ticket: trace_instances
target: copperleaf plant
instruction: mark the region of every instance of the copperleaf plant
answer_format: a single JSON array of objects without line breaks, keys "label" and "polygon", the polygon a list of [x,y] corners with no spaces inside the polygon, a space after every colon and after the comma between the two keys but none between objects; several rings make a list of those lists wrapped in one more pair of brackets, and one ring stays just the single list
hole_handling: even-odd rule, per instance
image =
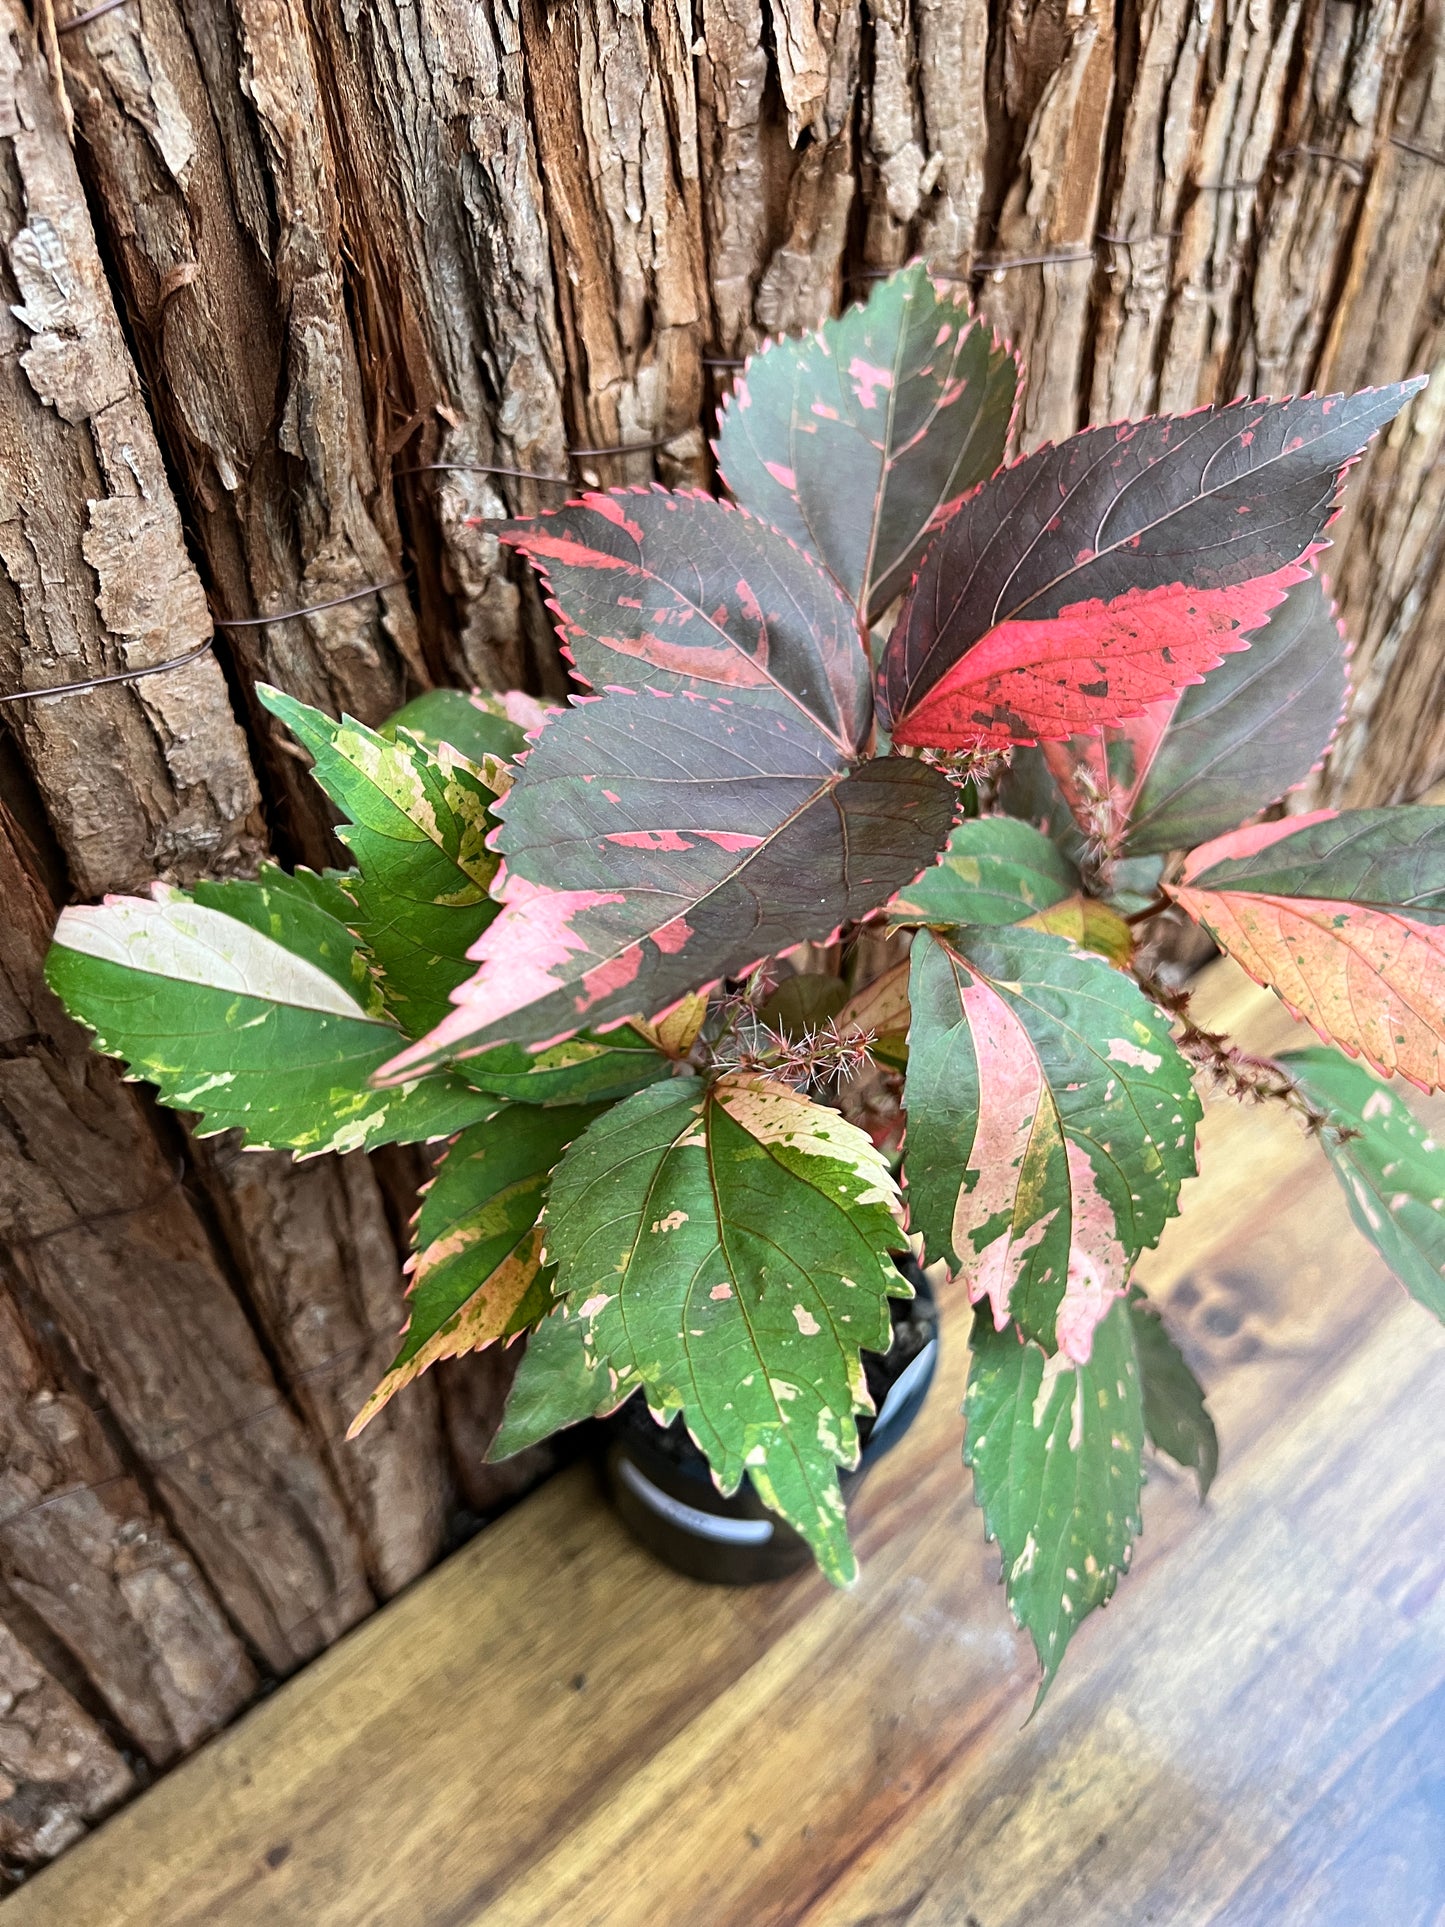
[{"label": "copperleaf plant", "polygon": [[1445,1081],[1445,811],[1421,807],[1292,815],[1275,807],[1321,764],[1345,707],[1348,651],[1316,565],[1347,469],[1422,383],[1321,398],[1249,401],[1087,431],[1009,463],[1019,369],[958,288],[912,266],[819,333],[758,352],[723,409],[715,452],[727,499],[658,489],[592,492],[502,533],[540,576],[578,687],[569,707],[434,691],[377,731],[262,688],[339,814],[351,868],[170,889],[63,913],[49,978],[99,1043],[210,1131],[302,1155],[423,1139],[441,1146],[416,1222],[409,1328],[357,1428],[438,1357],[527,1339],[494,1452],[504,1454],[640,1394],[660,1419],[680,1414],[726,1492],[747,1477],[841,1583],[855,1572],[837,1474],[855,1463],[869,1399],[860,1354],[886,1347],[906,1249],[959,1278],[975,1308],[964,1452],[1016,1616],[1034,1638],[1046,1688],[1081,1617],[1110,1597],[1138,1529],[1145,1439],[1210,1482],[1218,1449],[1200,1386],[1131,1272],[1160,1236],[1195,1165],[1196,1074],[1240,1065],[1149,969],[1155,920],[1189,917],[1332,1044],[1253,1069],[1319,1136],[1361,1229],[1427,1309],[1445,1314],[1445,1154],[1376,1072],[1432,1090]]}]

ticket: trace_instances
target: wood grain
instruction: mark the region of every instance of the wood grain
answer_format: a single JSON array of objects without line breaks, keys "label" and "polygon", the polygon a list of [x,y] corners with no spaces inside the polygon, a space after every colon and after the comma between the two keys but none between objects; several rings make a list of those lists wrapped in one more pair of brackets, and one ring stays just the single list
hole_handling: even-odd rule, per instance
[{"label": "wood grain", "polygon": [[[1445,1376],[1445,1336],[1410,1304],[1355,1235],[1320,1154],[1282,1113],[1215,1105],[1205,1119],[1204,1175],[1145,1274],[1205,1381],[1223,1438],[1223,1468],[1207,1508],[1173,1469],[1154,1463],[1138,1561],[1112,1607],[1085,1626],[1042,1713],[1025,1726],[1034,1672],[1007,1616],[957,1458],[965,1355],[956,1308],[939,1384],[918,1427],[866,1484],[855,1513],[864,1577],[853,1594],[834,1594],[812,1575],[752,1593],[707,1589],[664,1572],[626,1540],[580,1467],[554,1481],[9,1901],[4,1927],[102,1918],[109,1927],[242,1927],[295,1919],[314,1927],[636,1927],[881,1927],[884,1922],[1031,1927],[1112,1922],[1433,1922],[1445,1895],[1430,1785],[1445,1771],[1445,1490],[1434,1473]],[[1278,1048],[1297,1029],[1273,1000],[1217,966],[1199,1004],[1258,1048]]]}]

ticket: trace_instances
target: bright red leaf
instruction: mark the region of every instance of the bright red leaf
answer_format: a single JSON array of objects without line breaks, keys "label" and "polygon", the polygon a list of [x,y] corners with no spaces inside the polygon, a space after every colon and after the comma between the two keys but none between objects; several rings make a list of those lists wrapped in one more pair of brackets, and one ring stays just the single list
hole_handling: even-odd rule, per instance
[{"label": "bright red leaf", "polygon": [[962,749],[1059,739],[1125,720],[1194,681],[1246,641],[1295,583],[1333,513],[1343,472],[1421,384],[1412,381],[1348,396],[1251,402],[1093,429],[1031,455],[974,491],[934,540],[884,654],[878,700],[896,744]]}]

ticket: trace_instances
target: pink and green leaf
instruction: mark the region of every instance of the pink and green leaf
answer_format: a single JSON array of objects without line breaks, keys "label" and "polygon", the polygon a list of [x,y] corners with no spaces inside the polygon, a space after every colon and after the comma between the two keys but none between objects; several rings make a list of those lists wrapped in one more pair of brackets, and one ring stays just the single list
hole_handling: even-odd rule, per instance
[{"label": "pink and green leaf", "polygon": [[940,774],[919,762],[885,757],[852,768],[822,732],[771,709],[647,694],[586,703],[545,727],[502,806],[498,846],[507,860],[502,913],[471,953],[481,968],[455,995],[456,1008],[428,1038],[389,1067],[391,1077],[411,1076],[421,1066],[507,1042],[539,1046],[585,1028],[658,1014],[687,993],[801,941],[826,939],[843,922],[874,910],[936,858],[953,824],[955,794]]},{"label": "pink and green leaf", "polygon": [[801,339],[774,342],[752,357],[723,410],[716,450],[723,481],[737,499],[821,560],[870,627],[909,585],[929,537],[968,491],[988,478],[1004,460],[1018,386],[1017,361],[972,309],[960,283],[936,283],[919,263],[879,283],[867,302]]},{"label": "pink and green leaf", "polygon": [[1258,629],[1302,574],[1333,513],[1345,469],[1423,383],[1415,381],[1353,395],[1231,405],[1086,431],[1025,458],[969,496],[933,542],[883,657],[879,706],[897,744],[963,749],[1061,739],[1124,721],[1199,679]]},{"label": "pink and green leaf", "polygon": [[599,691],[624,688],[770,705],[847,756],[864,747],[873,729],[869,666],[853,610],[815,561],[754,516],[703,495],[653,489],[596,493],[503,531],[502,539],[523,552],[545,579],[564,648],[581,680]]},{"label": "pink and green leaf", "polygon": [[962,1275],[974,1302],[987,1298],[998,1327],[1010,1319],[1046,1349],[1087,1360],[1094,1327],[1125,1284],[1132,1258],[1159,1239],[1184,1179],[1193,1173],[1199,1102],[1165,1020],[1125,976],[1052,933],[1017,927],[956,932],[950,941],[920,931],[912,950],[905,1162],[910,1220],[931,1259],[942,1258]]},{"label": "pink and green leaf", "polygon": [[1385,1075],[1399,1074],[1427,1090],[1445,1084],[1445,810],[1420,806],[1339,812],[1325,811],[1233,832],[1193,852],[1169,893],[1255,980],[1273,989],[1292,1012],[1352,1055],[1361,1055]]}]

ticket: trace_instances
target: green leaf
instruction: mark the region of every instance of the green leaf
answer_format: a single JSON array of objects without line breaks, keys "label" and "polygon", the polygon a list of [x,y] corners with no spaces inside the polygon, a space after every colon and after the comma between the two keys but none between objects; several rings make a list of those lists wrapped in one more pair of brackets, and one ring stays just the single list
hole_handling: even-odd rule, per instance
[{"label": "green leaf", "polygon": [[1139,1286],[1130,1285],[1127,1300],[1143,1390],[1143,1412],[1146,1435],[1154,1448],[1196,1474],[1201,1502],[1205,1499],[1218,1467],[1218,1440],[1213,1421],[1206,1408],[1203,1390],[1165,1326],[1158,1310],[1150,1304]]},{"label": "green leaf", "polygon": [[[1336,1129],[1323,1132],[1320,1140],[1344,1190],[1352,1219],[1409,1292],[1438,1318],[1445,1320],[1445,1150],[1415,1117],[1399,1089],[1390,1089],[1361,1065],[1328,1048],[1314,1047],[1281,1055],[1278,1062],[1294,1078],[1303,1094],[1328,1113]],[[1341,1138],[1340,1129],[1354,1134]]]},{"label": "green leaf", "polygon": [[321,875],[303,868],[289,876],[273,864],[264,863],[256,880],[199,881],[190,892],[195,902],[241,922],[295,954],[316,964],[343,987],[368,1016],[384,1021],[387,1015],[366,951],[346,923],[355,909],[336,872]]},{"label": "green leaf", "polygon": [[511,1387],[501,1424],[486,1454],[489,1462],[506,1459],[543,1441],[555,1433],[592,1417],[606,1415],[632,1393],[633,1385],[620,1386],[604,1360],[598,1358],[588,1349],[586,1322],[564,1303],[556,1307],[526,1338],[526,1348]]},{"label": "green leaf", "polygon": [[407,733],[392,740],[350,719],[336,720],[262,684],[259,697],[313,755],[316,780],[349,821],[337,832],[360,866],[343,884],[356,905],[351,924],[376,961],[385,1003],[410,1037],[422,1034],[451,1013],[450,991],[472,973],[467,951],[499,912],[488,891],[499,864],[484,842],[495,821],[489,810],[510,779],[495,759],[477,768],[444,742],[434,749]]},{"label": "green leaf", "polygon": [[783,979],[758,1009],[758,1016],[767,1027],[791,1041],[797,1041],[825,1027],[840,1014],[849,999],[847,987],[839,977],[817,973],[802,973]]},{"label": "green leaf", "polygon": [[395,1394],[439,1359],[462,1355],[526,1330],[546,1314],[552,1302],[550,1269],[542,1266],[539,1219],[551,1170],[567,1144],[600,1113],[591,1107],[507,1109],[464,1130],[449,1147],[422,1199],[414,1233],[409,1319],[399,1352],[346,1435],[353,1439]]},{"label": "green leaf", "polygon": [[1096,1331],[1088,1364],[1072,1364],[1060,1353],[1049,1359],[1010,1325],[999,1332],[982,1312],[976,1317],[966,1403],[965,1463],[973,1470],[975,1497],[983,1512],[986,1536],[999,1544],[1008,1599],[1016,1621],[1032,1636],[1043,1674],[1034,1710],[1042,1701],[1074,1632],[1087,1614],[1107,1602],[1128,1562],[1140,1521],[1144,1419],[1140,1374],[1128,1309],[1117,1301]]},{"label": "green leaf", "polygon": [[942,925],[999,925],[1016,923],[1067,898],[1081,887],[1077,870],[1049,838],[1031,824],[1006,815],[965,820],[954,827],[941,861],[900,893],[889,907],[889,917],[896,922],[922,921]]},{"label": "green leaf", "polygon": [[249,1145],[288,1148],[307,1155],[443,1137],[484,1115],[493,1103],[450,1074],[387,1090],[371,1089],[371,1075],[394,1053],[401,1035],[352,984],[354,938],[299,890],[270,875],[259,882],[204,885],[205,903],[157,885],[154,899],[113,898],[101,906],[64,911],[47,962],[47,978],[72,1015],[95,1031],[99,1048],[126,1061],[134,1075],[155,1083],[165,1104],[202,1113],[201,1136],[238,1127]]},{"label": "green leaf", "polygon": [[641,1092],[608,1113],[573,1143],[554,1174],[546,1216],[547,1253],[558,1263],[556,1290],[582,1325],[589,1360],[608,1367],[609,1399],[642,1385],[650,1408],[666,1422],[680,1410],[725,1493],[749,1475],[762,1500],[806,1537],[828,1578],[846,1584],[856,1575],[836,1469],[858,1462],[855,1413],[870,1409],[859,1349],[885,1350],[891,1337],[887,1298],[908,1292],[888,1254],[902,1245],[896,1192],[885,1162],[862,1131],[783,1085],[759,1076],[734,1075],[709,1088],[696,1079],[676,1079]]},{"label": "green leaf", "polygon": [[452,689],[435,689],[413,699],[390,717],[380,733],[393,741],[404,731],[434,750],[447,743],[480,769],[489,755],[511,763],[525,747],[527,730],[540,726],[547,712],[533,699],[510,691],[506,697],[483,691],[468,693]]},{"label": "green leaf", "polygon": [[801,339],[774,342],[752,357],[724,408],[717,445],[718,465],[734,497],[823,561],[871,626],[909,585],[929,536],[968,490],[987,479],[1003,461],[1019,378],[1015,358],[971,308],[960,284],[934,282],[920,263],[881,281],[867,302]]},{"label": "green leaf", "polygon": [[912,949],[905,1164],[911,1224],[922,1233],[929,1256],[959,1267],[974,1301],[987,1296],[1000,1326],[1009,1317],[1046,1348],[1087,1360],[1091,1336],[1140,1249],[1155,1243],[1176,1206],[1180,1183],[1195,1169],[1194,1134],[1202,1109],[1166,1021],[1124,975],[1052,934],[1019,927],[957,932],[953,943],[920,931]]},{"label": "green leaf", "polygon": [[621,1027],[604,1035],[585,1033],[534,1053],[519,1045],[502,1044],[466,1061],[457,1073],[476,1087],[523,1104],[550,1105],[614,1101],[671,1074],[673,1061],[632,1028]]}]

